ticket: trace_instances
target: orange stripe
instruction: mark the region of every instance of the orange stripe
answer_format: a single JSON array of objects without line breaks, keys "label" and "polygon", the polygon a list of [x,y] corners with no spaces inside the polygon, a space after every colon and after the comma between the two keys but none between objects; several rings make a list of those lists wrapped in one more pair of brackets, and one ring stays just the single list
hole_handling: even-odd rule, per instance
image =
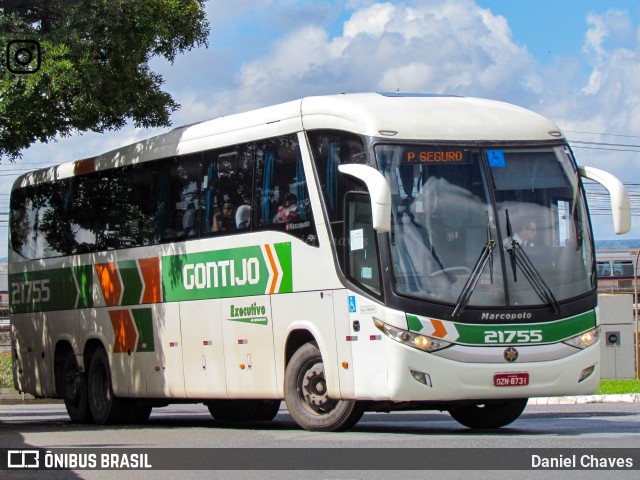
[{"label": "orange stripe", "polygon": [[445,326],[442,321],[434,319],[431,319],[431,322],[434,328],[434,331],[432,335],[439,338],[443,338],[447,335],[447,331]]},{"label": "orange stripe", "polygon": [[145,286],[141,302],[142,304],[157,303],[161,302],[161,292],[160,269],[160,261],[158,257],[151,258],[139,259],[138,261]]},{"label": "orange stripe", "polygon": [[74,175],[80,175],[93,172],[95,171],[95,163],[96,157],[95,157],[85,159],[76,161],[74,165]]},{"label": "orange stripe", "polygon": [[108,262],[110,263],[97,264],[95,268],[100,282],[100,284],[105,300],[107,306],[119,305],[122,293],[122,289],[115,262]]},{"label": "orange stripe", "polygon": [[109,314],[115,335],[115,339],[113,349],[113,353],[124,353],[130,351],[134,352],[136,347],[137,335],[130,312],[129,310],[110,310]]},{"label": "orange stripe", "polygon": [[265,250],[267,253],[268,258],[272,268],[274,275],[272,282],[269,288],[269,293],[271,294],[275,293],[275,288],[277,284],[277,281],[279,277],[279,273],[276,266],[271,249],[269,245],[265,245]]}]

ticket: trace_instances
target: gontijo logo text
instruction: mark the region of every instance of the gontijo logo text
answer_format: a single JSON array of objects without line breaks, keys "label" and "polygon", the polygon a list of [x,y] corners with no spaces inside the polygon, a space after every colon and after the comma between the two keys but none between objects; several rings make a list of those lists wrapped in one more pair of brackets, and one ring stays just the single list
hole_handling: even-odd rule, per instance
[{"label": "gontijo logo text", "polygon": [[268,244],[230,249],[171,256],[162,258],[162,281],[165,301],[177,301],[284,293],[292,292],[292,277],[291,244],[287,243]]}]

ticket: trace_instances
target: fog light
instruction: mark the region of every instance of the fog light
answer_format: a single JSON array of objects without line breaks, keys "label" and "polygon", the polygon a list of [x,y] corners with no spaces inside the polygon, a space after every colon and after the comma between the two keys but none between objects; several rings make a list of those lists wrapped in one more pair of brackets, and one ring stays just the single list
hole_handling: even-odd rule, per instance
[{"label": "fog light", "polygon": [[429,387],[432,387],[431,379],[429,375],[426,373],[413,370],[409,370],[413,378],[417,381]]},{"label": "fog light", "polygon": [[579,383],[591,376],[595,369],[595,366],[590,366],[582,371],[579,380],[578,384]]}]

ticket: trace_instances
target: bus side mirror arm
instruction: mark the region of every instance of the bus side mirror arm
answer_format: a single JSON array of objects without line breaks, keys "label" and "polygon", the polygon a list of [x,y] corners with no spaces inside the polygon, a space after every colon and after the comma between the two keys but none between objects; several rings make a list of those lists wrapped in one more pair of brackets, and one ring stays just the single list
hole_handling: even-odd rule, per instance
[{"label": "bus side mirror arm", "polygon": [[391,195],[389,186],[384,176],[377,170],[367,165],[355,164],[345,164],[338,167],[339,171],[363,181],[366,185],[370,195],[372,212],[373,226],[374,230],[379,233],[387,233],[391,231]]},{"label": "bus side mirror arm", "polygon": [[629,196],[627,191],[622,182],[615,176],[605,171],[593,167],[583,166],[577,168],[581,176],[588,179],[593,180],[601,184],[608,190],[610,197],[614,228],[615,234],[623,234],[629,232],[631,227],[631,210]]}]

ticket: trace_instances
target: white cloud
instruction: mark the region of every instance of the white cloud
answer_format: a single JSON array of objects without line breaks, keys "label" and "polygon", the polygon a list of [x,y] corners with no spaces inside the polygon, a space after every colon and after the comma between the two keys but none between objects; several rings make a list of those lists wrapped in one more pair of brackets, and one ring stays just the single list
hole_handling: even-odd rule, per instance
[{"label": "white cloud", "polygon": [[352,38],[362,34],[368,35],[374,37],[378,37],[385,33],[385,28],[395,14],[396,7],[389,3],[379,3],[367,7],[356,12],[344,25],[344,36]]},{"label": "white cloud", "polygon": [[369,4],[357,10],[345,21],[342,35],[332,36],[321,26],[313,25],[312,21],[285,35],[273,44],[265,54],[242,65],[236,87],[228,93],[236,96],[241,104],[246,104],[248,98],[279,101],[305,95],[330,92],[378,90],[426,91],[430,92],[481,95],[511,99],[530,95],[537,82],[533,71],[534,62],[526,49],[513,43],[507,20],[477,6],[472,0],[456,1],[433,0],[413,6],[387,3]]}]

